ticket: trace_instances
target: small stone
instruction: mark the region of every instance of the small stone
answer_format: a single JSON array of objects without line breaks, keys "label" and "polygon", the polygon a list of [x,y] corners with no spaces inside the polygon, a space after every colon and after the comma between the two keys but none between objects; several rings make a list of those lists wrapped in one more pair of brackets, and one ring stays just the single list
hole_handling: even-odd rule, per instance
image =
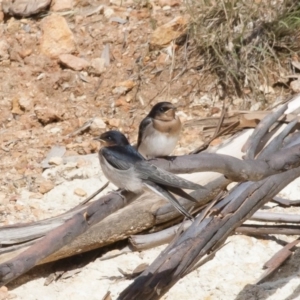
[{"label": "small stone", "polygon": [[109,7],[108,7],[104,9],[104,13],[103,13],[106,18],[108,19],[114,15],[115,13],[113,9]]},{"label": "small stone", "polygon": [[61,54],[59,57],[60,63],[67,67],[76,71],[80,71],[88,67],[89,66],[89,62],[84,59],[80,58],[70,54]]},{"label": "small stone", "polygon": [[29,17],[29,16],[37,14],[45,10],[49,5],[51,1],[52,0],[27,1],[29,0],[23,1],[25,0],[13,0],[15,1],[7,0],[2,0],[2,9],[5,14],[7,14],[16,16],[21,17]]},{"label": "small stone", "polygon": [[220,113],[221,109],[219,107],[215,107],[215,106],[211,108],[211,114],[214,115]]},{"label": "small stone", "polygon": [[300,80],[298,79],[299,80],[295,80],[290,83],[290,88],[291,88],[293,92],[298,93],[300,92]]},{"label": "small stone", "polygon": [[165,53],[161,52],[159,56],[157,57],[156,62],[156,67],[159,68],[163,67],[164,66],[169,63],[170,63],[171,60],[169,59],[169,55],[168,55]]},{"label": "small stone", "polygon": [[9,51],[8,51],[10,47],[8,43],[4,40],[0,40],[0,60],[4,60],[9,59]]},{"label": "small stone", "polygon": [[34,111],[38,121],[44,125],[54,122],[60,121],[61,119],[61,118],[54,110],[49,107],[39,107],[37,106]]},{"label": "small stone", "polygon": [[87,195],[86,191],[84,191],[84,190],[80,188],[76,188],[74,191],[74,194],[78,196],[83,197]]},{"label": "small stone", "polygon": [[181,16],[175,18],[169,22],[161,26],[157,27],[150,38],[150,44],[151,48],[160,48],[164,47],[170,43],[170,42],[186,33],[188,20],[185,18]]},{"label": "small stone", "polygon": [[106,123],[99,117],[95,117],[91,125],[90,124],[90,129],[93,131],[106,129]]},{"label": "small stone", "polygon": [[53,14],[46,17],[41,21],[41,28],[43,33],[40,44],[41,52],[50,57],[53,58],[57,57],[62,54],[71,53],[75,51],[76,47],[74,37],[72,32],[68,26],[67,22],[64,17],[59,15]]},{"label": "small stone", "polygon": [[58,127],[55,127],[51,128],[47,131],[53,134],[57,134],[61,132],[62,130],[62,129]]},{"label": "small stone", "polygon": [[130,80],[125,80],[127,81],[120,82],[115,85],[118,86],[122,86],[126,87],[128,91],[132,89],[136,84],[134,81]]},{"label": "small stone", "polygon": [[159,0],[158,3],[161,7],[165,7],[167,6],[171,7],[178,6],[180,5],[180,1],[178,0]]},{"label": "small stone", "polygon": [[109,1],[111,5],[117,6],[120,7],[120,6],[127,7],[132,6],[130,5],[134,4],[134,0],[111,0]]},{"label": "small stone", "polygon": [[121,95],[126,93],[128,89],[127,88],[123,86],[121,86],[114,88],[112,91],[112,93],[117,95]]},{"label": "small stone", "polygon": [[11,112],[14,114],[20,115],[24,113],[21,109],[19,102],[19,99],[16,97],[12,99],[12,108]]},{"label": "small stone", "polygon": [[261,110],[262,106],[262,103],[261,102],[257,102],[255,103],[251,106],[250,111],[257,111]]},{"label": "small stone", "polygon": [[54,188],[54,184],[50,181],[45,181],[41,183],[39,187],[39,190],[38,191],[42,194],[44,194],[48,192]]},{"label": "small stone", "polygon": [[53,157],[51,158],[50,158],[48,162],[50,166],[51,165],[55,165],[57,166],[62,164],[63,162],[63,161],[62,157]]},{"label": "small stone", "polygon": [[27,48],[23,49],[22,48],[18,50],[18,54],[19,54],[21,58],[24,58],[32,54],[32,49]]},{"label": "small stone", "polygon": [[127,90],[128,89],[124,86],[118,86],[112,90],[112,93],[115,95],[122,95],[126,94]]},{"label": "small stone", "polygon": [[20,96],[19,101],[19,103],[20,107],[26,111],[30,111],[33,106],[33,103],[31,98],[25,95],[22,96]]},{"label": "small stone", "polygon": [[73,0],[52,0],[51,6],[51,10],[55,12],[70,10],[74,9],[73,8]]},{"label": "small stone", "polygon": [[126,102],[128,102],[128,103],[132,101],[133,99],[133,95],[129,94],[128,93],[125,97]]},{"label": "small stone", "polygon": [[265,84],[263,86],[262,84],[259,88],[259,90],[263,92],[265,94],[274,94],[275,92],[273,88],[272,87]]},{"label": "small stone", "polygon": [[105,63],[105,59],[103,58],[95,58],[91,60],[90,66],[88,70],[89,73],[97,75],[101,75],[106,70]]},{"label": "small stone", "polygon": [[166,11],[171,9],[171,7],[167,5],[163,7],[162,10]]},{"label": "small stone", "polygon": [[14,18],[10,18],[7,23],[6,29],[9,34],[13,35],[18,32],[18,31],[20,27],[20,25],[18,21]]},{"label": "small stone", "polygon": [[124,94],[131,90],[136,84],[134,81],[130,80],[125,80],[127,81],[120,82],[115,85],[116,87],[112,90],[113,94],[117,94],[119,95]]},{"label": "small stone", "polygon": [[115,101],[115,107],[125,106],[127,106],[125,107],[130,106],[126,101],[124,97],[121,97]]},{"label": "small stone", "polygon": [[112,118],[113,119],[109,119],[108,122],[108,123],[110,126],[118,128],[120,125],[120,119]]},{"label": "small stone", "polygon": [[6,286],[2,286],[0,289],[0,300],[5,300],[10,298],[12,298],[8,296],[12,296],[8,294],[8,288]]},{"label": "small stone", "polygon": [[83,160],[82,158],[78,160],[77,163],[77,168],[80,168],[85,166],[89,164],[89,162],[84,159]]},{"label": "small stone", "polygon": [[6,205],[9,201],[8,197],[5,193],[1,192],[0,193],[0,202],[2,205]]}]

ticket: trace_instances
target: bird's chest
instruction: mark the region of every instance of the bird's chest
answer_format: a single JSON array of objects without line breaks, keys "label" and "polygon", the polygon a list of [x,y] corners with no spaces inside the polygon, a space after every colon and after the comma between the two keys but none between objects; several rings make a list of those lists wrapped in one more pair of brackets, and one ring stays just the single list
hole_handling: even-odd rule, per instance
[{"label": "bird's chest", "polygon": [[178,140],[178,135],[174,135],[173,133],[167,132],[161,132],[152,127],[147,133],[146,131],[145,137],[144,144],[147,149],[147,150],[143,151],[146,152],[148,157],[162,156],[166,156],[170,154],[173,150],[175,147]]},{"label": "bird's chest", "polygon": [[101,155],[99,155],[100,164],[103,172],[107,179],[113,183],[113,184],[119,188],[121,188],[134,192],[138,192],[142,190],[143,188],[142,181],[137,175],[133,168],[134,167],[127,169],[129,170],[120,170],[115,168],[110,164],[107,162],[105,158]]}]

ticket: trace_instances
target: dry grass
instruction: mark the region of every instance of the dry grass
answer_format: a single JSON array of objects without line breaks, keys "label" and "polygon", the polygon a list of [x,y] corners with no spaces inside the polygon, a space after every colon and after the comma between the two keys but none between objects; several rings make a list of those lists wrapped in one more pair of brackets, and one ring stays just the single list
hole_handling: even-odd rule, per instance
[{"label": "dry grass", "polygon": [[258,0],[254,1],[242,0],[186,0],[187,10],[191,17],[190,28],[190,35],[197,46],[197,50],[203,58],[206,66],[211,72],[217,74],[220,83],[228,93],[235,92],[239,98],[248,95],[255,95],[260,100],[264,100],[265,95],[260,90],[262,86],[273,86],[287,83],[281,79],[286,75],[291,74],[291,59],[297,59],[300,48],[300,5],[298,1],[287,0],[283,1],[271,0]]}]

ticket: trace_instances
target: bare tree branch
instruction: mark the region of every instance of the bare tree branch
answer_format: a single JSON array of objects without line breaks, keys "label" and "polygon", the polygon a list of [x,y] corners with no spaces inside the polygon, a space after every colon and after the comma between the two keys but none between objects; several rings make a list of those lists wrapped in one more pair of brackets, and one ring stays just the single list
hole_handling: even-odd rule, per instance
[{"label": "bare tree branch", "polygon": [[170,172],[178,174],[181,173],[190,173],[211,171],[223,174],[230,180],[239,182],[248,181],[257,181],[267,177],[287,170],[294,167],[298,167],[300,164],[300,143],[290,148],[281,150],[271,155],[264,160],[243,160],[227,155],[211,153],[203,153],[191,155],[185,155],[171,158],[171,160],[161,159],[152,159],[151,163],[156,165]]}]

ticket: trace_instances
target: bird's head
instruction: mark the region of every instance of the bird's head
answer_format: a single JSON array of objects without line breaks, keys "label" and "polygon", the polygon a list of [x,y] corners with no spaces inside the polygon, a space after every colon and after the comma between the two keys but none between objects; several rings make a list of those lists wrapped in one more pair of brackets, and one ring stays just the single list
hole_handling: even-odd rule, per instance
[{"label": "bird's head", "polygon": [[148,116],[155,119],[163,121],[172,121],[175,117],[176,108],[172,103],[168,102],[160,102],[153,106]]},{"label": "bird's head", "polygon": [[93,139],[100,141],[102,146],[106,147],[115,146],[124,146],[129,145],[129,143],[126,137],[119,131],[112,130],[110,131],[105,132],[98,137]]}]

